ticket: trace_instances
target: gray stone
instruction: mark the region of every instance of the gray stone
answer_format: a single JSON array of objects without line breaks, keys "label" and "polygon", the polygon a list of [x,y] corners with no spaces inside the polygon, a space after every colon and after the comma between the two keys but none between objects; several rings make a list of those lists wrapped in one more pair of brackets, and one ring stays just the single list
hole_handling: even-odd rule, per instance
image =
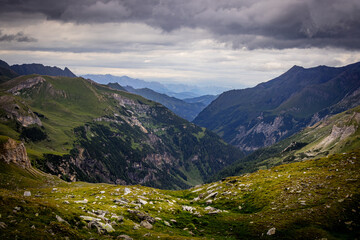
[{"label": "gray stone", "polygon": [[126,195],[132,192],[131,191],[129,188],[125,188],[124,191],[124,195]]},{"label": "gray stone", "polygon": [[0,229],[4,229],[8,227],[7,226],[4,222],[0,222]]},{"label": "gray stone", "polygon": [[125,240],[132,240],[134,239],[129,236],[124,234],[120,235],[116,238],[118,239]]},{"label": "gray stone", "polygon": [[134,230],[138,230],[140,227],[140,225],[139,224],[135,224],[133,228]]},{"label": "gray stone", "polygon": [[276,228],[274,227],[272,228],[270,228],[267,233],[267,235],[274,235],[276,231]]},{"label": "gray stone", "polygon": [[191,212],[191,213],[195,210],[197,210],[193,207],[189,206],[182,206],[182,210],[185,211]]},{"label": "gray stone", "polygon": [[206,200],[210,198],[215,198],[213,197],[217,196],[218,192],[212,192],[214,193],[210,193],[205,199]]},{"label": "gray stone", "polygon": [[76,203],[81,203],[85,204],[89,202],[88,201],[87,199],[83,199],[85,200],[73,201]]},{"label": "gray stone", "polygon": [[144,221],[141,221],[140,225],[145,228],[148,229],[152,229],[153,227],[153,225],[147,221],[146,220],[142,220]]},{"label": "gray stone", "polygon": [[140,221],[145,220],[152,224],[156,222],[155,218],[154,218],[147,214],[143,212],[137,210],[133,210],[129,209],[127,211],[134,216],[140,220]]},{"label": "gray stone", "polygon": [[25,191],[24,194],[25,197],[27,197],[31,196],[31,192],[29,191]]}]

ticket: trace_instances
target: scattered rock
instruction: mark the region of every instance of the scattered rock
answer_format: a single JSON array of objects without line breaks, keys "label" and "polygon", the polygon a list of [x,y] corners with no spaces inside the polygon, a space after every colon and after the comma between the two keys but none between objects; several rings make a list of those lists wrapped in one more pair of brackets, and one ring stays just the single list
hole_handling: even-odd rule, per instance
[{"label": "scattered rock", "polygon": [[136,201],[142,205],[146,205],[148,202],[144,200],[139,198],[139,199]]},{"label": "scattered rock", "polygon": [[83,220],[88,222],[93,221],[101,221],[101,219],[100,218],[96,218],[89,216],[81,216],[79,217],[83,219]]},{"label": "scattered rock", "polygon": [[68,224],[70,224],[59,216],[57,215],[56,214],[56,218],[58,222],[62,222]]},{"label": "scattered rock", "polygon": [[132,192],[131,191],[129,188],[125,188],[124,191],[124,195],[126,195]]},{"label": "scattered rock", "polygon": [[0,222],[0,228],[3,229],[7,228],[7,226],[4,222]]},{"label": "scattered rock", "polygon": [[191,213],[195,210],[197,210],[193,207],[189,206],[182,206],[182,210],[185,211],[191,212]]},{"label": "scattered rock", "polygon": [[169,227],[171,227],[170,223],[164,220],[164,224]]},{"label": "scattered rock", "polygon": [[81,203],[85,204],[89,202],[88,201],[87,199],[83,199],[85,200],[73,201],[76,203]]},{"label": "scattered rock", "polygon": [[138,230],[140,227],[140,225],[139,224],[135,224],[133,228],[134,230]]},{"label": "scattered rock", "polygon": [[123,235],[119,235],[117,238],[117,239],[128,240],[132,240],[134,239],[130,237],[130,236],[122,234]]},{"label": "scattered rock", "polygon": [[206,198],[205,196],[205,200],[209,199],[210,198],[215,198],[213,197],[217,196],[218,192],[212,192],[214,193],[210,193]]},{"label": "scattered rock", "polygon": [[118,216],[114,214],[111,216],[111,219],[116,219],[117,222],[123,222],[124,221],[124,217],[122,216]]},{"label": "scattered rock", "polygon": [[141,221],[140,225],[145,228],[148,229],[152,229],[153,227],[153,225],[148,222],[149,221],[144,220],[142,221]]},{"label": "scattered rock", "polygon": [[66,200],[62,202],[65,204],[70,204],[70,202]]},{"label": "scattered rock", "polygon": [[154,218],[147,214],[143,212],[137,211],[139,210],[134,210],[128,209],[127,211],[131,214],[137,218],[141,221],[145,220],[152,224],[156,222],[156,220]]},{"label": "scattered rock", "polygon": [[29,191],[25,191],[24,194],[25,197],[27,197],[31,196],[31,192]]},{"label": "scattered rock", "polygon": [[95,228],[97,229],[99,234],[103,234],[107,232],[108,233],[115,231],[115,230],[111,225],[107,223],[105,224],[101,222],[97,221],[91,221],[88,223],[88,227],[91,228]]},{"label": "scattered rock", "polygon": [[274,227],[272,228],[270,228],[267,233],[267,235],[274,235],[276,231],[276,228]]},{"label": "scattered rock", "polygon": [[106,192],[104,191],[100,191],[100,194],[104,194]]},{"label": "scattered rock", "polygon": [[127,203],[128,202],[121,200],[123,199],[115,199],[112,201],[116,204],[122,205],[126,205]]}]

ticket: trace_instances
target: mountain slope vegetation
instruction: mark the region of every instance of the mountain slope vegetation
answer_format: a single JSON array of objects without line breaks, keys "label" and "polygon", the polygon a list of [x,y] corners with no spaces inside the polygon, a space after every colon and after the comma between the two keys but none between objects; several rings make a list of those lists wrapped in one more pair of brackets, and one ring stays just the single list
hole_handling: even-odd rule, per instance
[{"label": "mountain slope vegetation", "polygon": [[34,166],[44,171],[58,176],[69,181],[75,181],[104,182],[122,184],[140,184],[162,188],[184,188],[204,182],[207,178],[244,155],[240,151],[224,142],[215,134],[203,128],[198,127],[177,116],[160,104],[130,93],[113,89],[82,78],[56,77],[33,75],[28,75],[15,78],[0,85],[1,90],[0,99],[1,104],[0,113],[0,134],[19,140],[25,141],[28,152]]},{"label": "mountain slope vegetation", "polygon": [[311,126],[306,128],[298,133],[275,144],[269,147],[258,150],[240,160],[225,168],[215,176],[212,180],[220,179],[229,176],[233,176],[256,171],[260,169],[267,169],[277,165],[293,162],[297,162],[320,157],[325,157],[331,154],[341,153],[354,150],[360,148],[360,105],[354,108],[327,118]]},{"label": "mountain slope vegetation", "polygon": [[0,162],[0,235],[1,239],[124,239],[272,239],[355,239],[360,235],[359,180],[359,166],[360,152],[356,150],[342,154],[336,154],[321,158],[279,166],[238,177],[227,178],[217,182],[198,186],[187,190],[167,191],[137,185],[128,186],[82,183],[84,182],[67,183],[55,177],[34,170]]},{"label": "mountain slope vegetation", "polygon": [[360,88],[360,62],[343,67],[335,68],[323,66],[307,69],[295,66],[282,75],[268,82],[262,83],[252,88],[228,91],[222,94],[198,115],[193,122],[216,132],[228,142],[247,152],[251,152],[260,148],[272,145],[278,141],[287,137],[331,114],[335,114],[360,104],[359,94]]}]

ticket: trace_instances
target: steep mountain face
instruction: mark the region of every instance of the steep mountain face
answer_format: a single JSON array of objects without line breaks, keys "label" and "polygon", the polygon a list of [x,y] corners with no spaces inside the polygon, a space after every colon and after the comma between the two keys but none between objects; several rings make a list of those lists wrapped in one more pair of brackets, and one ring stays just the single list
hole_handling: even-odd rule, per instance
[{"label": "steep mountain face", "polygon": [[66,67],[63,70],[57,67],[43,66],[45,65],[39,64],[23,64],[21,65],[12,65],[11,68],[12,70],[21,75],[37,74],[41,75],[56,76],[75,77],[77,76],[74,74]]},{"label": "steep mountain face", "polygon": [[2,161],[8,164],[12,163],[20,167],[25,168],[29,168],[31,167],[31,163],[27,155],[26,149],[23,143],[22,142],[18,142],[8,137],[4,136],[0,136],[0,162]]},{"label": "steep mountain face", "polygon": [[261,169],[266,169],[276,165],[302,161],[327,156],[330,154],[340,154],[344,152],[353,151],[360,148],[360,106],[327,118],[311,126],[306,128],[298,133],[271,146],[266,148],[260,149],[240,160],[225,168],[220,172],[211,180],[216,180],[228,176],[240,175],[244,173],[252,172]]},{"label": "steep mountain face", "polygon": [[93,182],[104,182],[122,184],[140,184],[163,188],[185,188],[205,181],[208,177],[241,157],[242,153],[237,149],[223,142],[217,135],[184,120],[174,114],[162,105],[133,94],[122,91],[118,91],[82,78],[55,77],[34,75],[17,77],[0,85],[2,90],[0,94],[0,134],[25,141],[28,152],[34,166],[43,170],[71,181],[82,180]]},{"label": "steep mountain face", "polygon": [[[153,101],[160,103],[179,116],[189,121],[191,121],[207,106],[198,102],[192,103],[188,103],[182,100],[178,99],[174,97],[170,97],[165,94],[158,93],[150,89],[146,88],[139,89],[135,89],[129,86],[125,86],[126,91],[139,95]],[[121,90],[114,85],[111,87]],[[112,86],[110,84],[107,86]]]},{"label": "steep mountain face", "polygon": [[12,70],[8,64],[4,61],[0,60],[0,84],[18,76],[19,76],[19,74]]},{"label": "steep mountain face", "polygon": [[277,78],[265,83],[260,84],[253,88],[229,91],[222,94],[198,115],[193,122],[201,126],[207,127],[220,135],[228,142],[247,152],[251,152],[265,146],[269,146],[297,132],[303,128],[316,122],[330,114],[335,114],[360,104],[359,94],[360,88],[360,62],[340,68],[334,68],[322,66],[308,69],[296,66]]}]

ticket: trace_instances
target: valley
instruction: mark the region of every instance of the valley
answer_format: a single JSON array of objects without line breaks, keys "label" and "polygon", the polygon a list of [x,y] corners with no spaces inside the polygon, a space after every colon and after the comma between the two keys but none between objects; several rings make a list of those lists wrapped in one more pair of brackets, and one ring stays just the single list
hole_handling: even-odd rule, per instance
[{"label": "valley", "polygon": [[65,182],[54,176],[42,173],[31,168],[23,168],[10,164],[1,163],[0,180],[0,238],[5,239],[31,239],[34,234],[41,239],[158,239],[310,239],[354,239],[360,234],[359,201],[359,164],[360,154],[358,150],[300,162],[288,164],[236,177],[225,178],[220,181],[198,186],[185,190],[169,191],[151,188],[138,185],[126,186],[78,182],[72,183]]},{"label": "valley", "polygon": [[[326,99],[317,98],[321,104],[308,112],[309,104],[278,110],[264,110],[263,115],[255,121],[256,131],[270,132],[271,144],[264,148],[254,148],[245,155],[240,149],[226,142],[218,135],[203,127],[198,126],[180,117],[161,104],[156,102],[159,98],[184,110],[186,102],[190,111],[196,103],[210,104],[195,120],[202,116],[233,92],[256,91],[252,89],[226,92],[211,103],[211,96],[183,100],[177,105],[179,101],[148,89],[136,89],[115,84],[104,85],[79,77],[50,76],[37,74],[21,75],[10,71],[8,65],[3,64],[5,70],[1,71],[3,82],[0,86],[0,239],[59,239],[270,239],[355,239],[360,234],[359,133],[360,116],[357,65],[353,65],[330,84],[327,75],[316,80],[330,85],[352,80],[343,86],[345,96],[341,95],[329,105]],[[284,75],[302,74],[303,69],[296,67]],[[285,118],[295,124],[296,128],[284,128]],[[281,129],[287,133],[278,138],[271,135]],[[300,94],[296,91],[286,102],[295,101],[296,97]],[[330,95],[329,88],[324,86],[323,91]],[[301,100],[312,99],[311,94]],[[273,124],[265,122],[274,118]],[[255,104],[263,105],[262,100]]]}]

